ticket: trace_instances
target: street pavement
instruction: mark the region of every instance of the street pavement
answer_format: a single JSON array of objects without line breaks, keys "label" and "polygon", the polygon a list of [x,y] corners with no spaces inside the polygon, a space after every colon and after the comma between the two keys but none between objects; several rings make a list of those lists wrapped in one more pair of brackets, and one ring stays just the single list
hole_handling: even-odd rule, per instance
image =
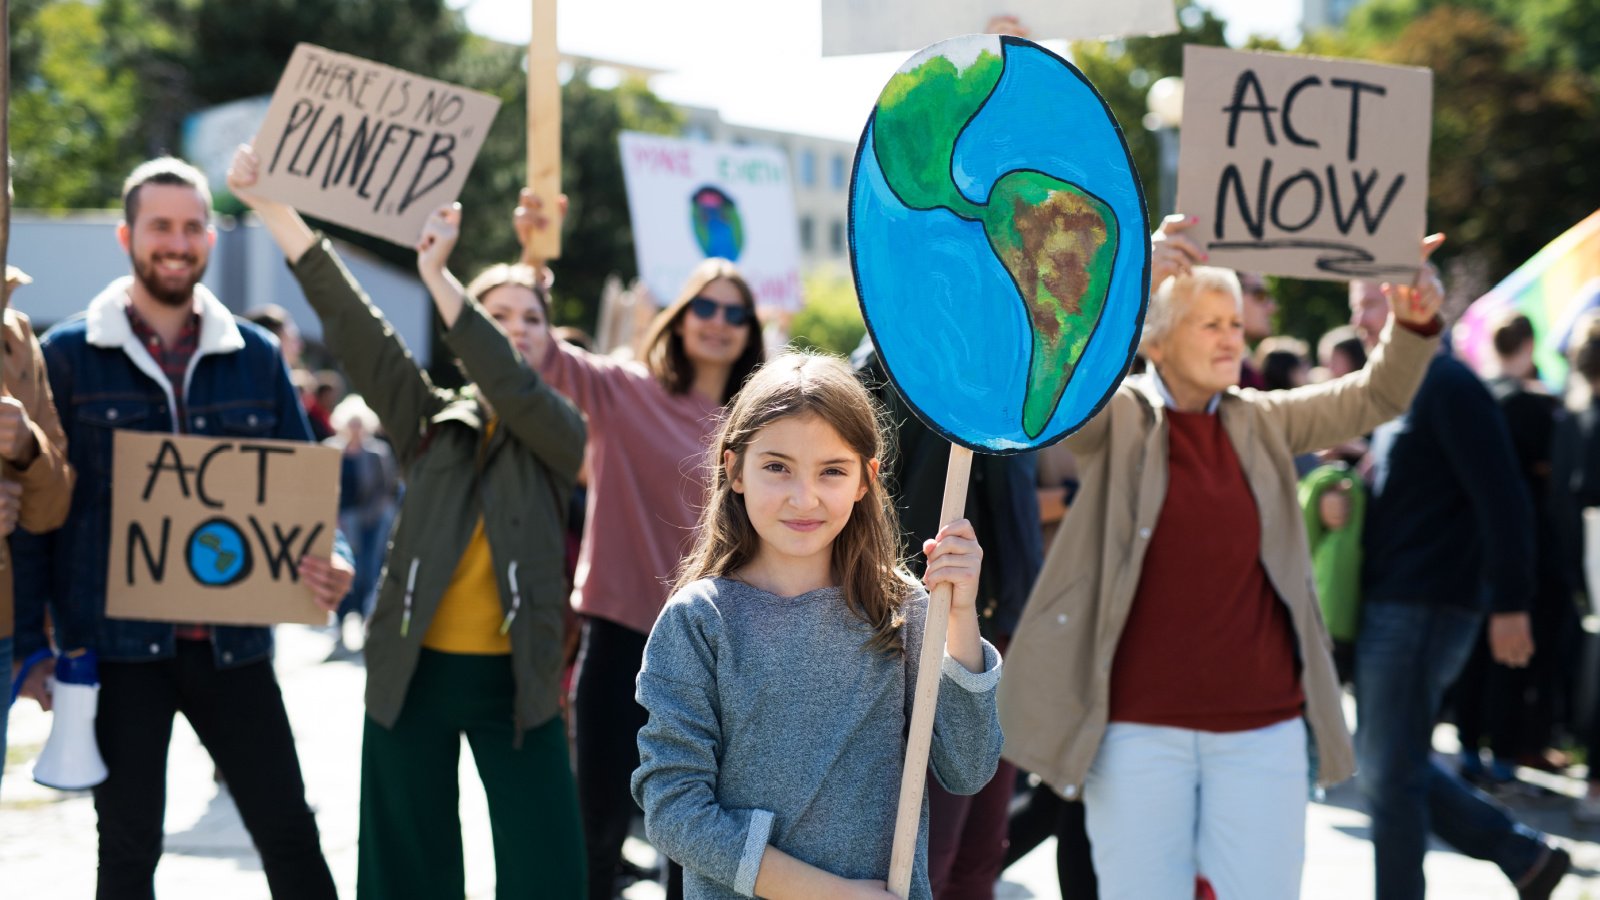
[{"label": "street pavement", "polygon": [[[342,896],[354,896],[363,672],[357,659],[331,657],[335,642],[331,633],[298,626],[279,627],[278,671],[305,772],[309,800],[317,813],[324,848]],[[57,792],[31,782],[31,763],[48,735],[50,718],[27,700],[12,711],[4,780],[0,784],[0,896],[92,898],[95,880],[95,816],[89,795]],[[269,897],[260,864],[227,791],[214,782],[209,757],[180,716],[175,729],[169,765],[166,854],[157,872],[157,896],[167,900],[252,900]],[[1352,787],[1345,784],[1309,808],[1304,900],[1358,900],[1372,896],[1372,853],[1367,838],[1368,820]],[[1572,853],[1577,867],[1555,894],[1556,900],[1600,900],[1600,828],[1575,826],[1568,813],[1568,796],[1582,792],[1581,780],[1524,772],[1540,789],[1508,800],[1522,820],[1555,835]],[[1494,865],[1467,858],[1437,844],[1426,861],[1430,897],[1452,900],[1514,900],[1516,893]],[[462,748],[461,802],[469,899],[494,897],[494,871],[486,804],[468,750]],[[1054,873],[1054,842],[1047,842],[1008,870],[997,895],[1005,900],[1060,897]],[[628,900],[660,900],[665,893],[654,883],[638,883],[624,892]],[[626,852],[639,865],[651,865],[654,853],[641,841],[630,839]],[[1442,752],[1452,751],[1453,732],[1441,728],[1435,744]]]}]

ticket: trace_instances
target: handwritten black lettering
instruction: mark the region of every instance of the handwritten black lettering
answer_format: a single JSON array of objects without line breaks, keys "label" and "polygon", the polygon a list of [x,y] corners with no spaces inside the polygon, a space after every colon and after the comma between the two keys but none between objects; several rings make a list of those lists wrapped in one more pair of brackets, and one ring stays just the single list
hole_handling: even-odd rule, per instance
[{"label": "handwritten black lettering", "polygon": [[1323,83],[1318,76],[1312,75],[1304,78],[1294,84],[1285,94],[1282,112],[1282,121],[1285,137],[1294,144],[1315,148],[1319,148],[1321,143],[1303,137],[1294,126],[1292,120],[1292,112],[1294,104],[1303,90],[1309,87],[1319,86]]},{"label": "handwritten black lettering", "polygon": [[163,440],[156,457],[148,466],[150,473],[141,497],[141,501],[148,501],[161,472],[172,471],[177,475],[180,491],[184,499],[188,499],[190,495],[188,476],[194,470],[194,466],[184,466],[180,452],[172,440]]},{"label": "handwritten black lettering", "polygon": [[1350,91],[1351,107],[1348,122],[1348,162],[1357,159],[1360,122],[1360,99],[1363,91],[1379,96],[1386,96],[1387,90],[1381,85],[1359,81],[1343,79],[1330,79],[1331,87],[1348,89]]},{"label": "handwritten black lettering", "polygon": [[374,211],[382,211],[382,205],[399,172],[404,165],[412,147],[416,140],[423,133],[413,128],[407,128],[408,136],[399,158],[391,169],[390,174],[373,205]]},{"label": "handwritten black lettering", "polygon": [[249,516],[248,520],[261,546],[273,580],[280,580],[286,571],[291,582],[298,582],[298,560],[309,552],[311,546],[324,527],[321,523],[316,524],[301,543],[297,554],[294,544],[303,529],[298,524],[285,533],[278,523],[271,523],[272,537],[270,541],[260,521],[254,516]]},{"label": "handwritten black lettering", "polygon": [[218,509],[222,508],[224,504],[213,499],[206,490],[206,476],[208,468],[214,457],[222,453],[232,451],[235,446],[226,443],[217,445],[205,453],[198,464],[195,473],[196,494],[202,504],[210,508]]},{"label": "handwritten black lettering", "polygon": [[305,125],[303,134],[285,170],[290,174],[304,176],[309,175],[309,170],[297,171],[296,165],[301,156],[310,137],[314,130],[325,107],[319,105],[314,108],[309,120]]},{"label": "handwritten black lettering", "polygon": [[[1240,115],[1249,112],[1258,112],[1261,116],[1263,129],[1268,145],[1277,146],[1270,115],[1278,109],[1267,103],[1261,83],[1252,69],[1245,69],[1237,79],[1232,103],[1222,111],[1229,114],[1228,139],[1227,147],[1233,148],[1236,144],[1236,136]],[[1245,95],[1247,91],[1254,93],[1254,105],[1245,105]]]},{"label": "handwritten black lettering", "polygon": [[[399,214],[404,214],[411,204],[449,177],[456,167],[453,155],[456,145],[456,139],[449,134],[437,133],[432,136],[427,150],[398,208]],[[418,185],[429,167],[436,160],[443,160],[444,170],[419,190]]]},{"label": "handwritten black lettering", "polygon": [[131,521],[128,525],[126,567],[126,584],[130,586],[135,585],[135,547],[139,548],[145,564],[145,568],[152,582],[158,584],[163,582],[171,528],[171,519],[164,516],[161,521],[159,551],[153,552],[143,524],[138,521]]},{"label": "handwritten black lettering", "polygon": [[1223,169],[1217,191],[1216,215],[1214,221],[1214,236],[1220,241],[1224,236],[1228,200],[1230,195],[1229,186],[1233,188],[1232,195],[1236,200],[1247,231],[1257,239],[1263,238],[1267,215],[1266,208],[1272,161],[1266,159],[1262,165],[1259,190],[1257,196],[1255,215],[1251,216],[1250,207],[1242,177],[1237,166],[1230,163]]},{"label": "handwritten black lettering", "polygon": [[[1323,190],[1316,176],[1309,168],[1301,171],[1283,181],[1273,193],[1271,212],[1273,225],[1285,232],[1293,233],[1302,231],[1316,221],[1321,211]],[[1302,182],[1308,184],[1312,191],[1310,208],[1302,221],[1293,225],[1284,222],[1282,218],[1282,209],[1285,198],[1293,187]]]},{"label": "handwritten black lettering", "polygon": [[317,108],[308,100],[300,99],[291,107],[288,118],[288,122],[276,145],[273,156],[268,168],[269,173],[276,171],[277,165],[285,144],[291,135],[306,125]]},{"label": "handwritten black lettering", "polygon": [[282,455],[293,456],[295,452],[293,448],[250,444],[242,444],[238,446],[239,453],[254,453],[258,454],[257,467],[257,505],[265,505],[268,485],[268,458],[273,455]]},{"label": "handwritten black lettering", "polygon": [[372,199],[368,191],[372,176],[376,172],[384,151],[392,141],[394,134],[397,130],[404,130],[405,126],[398,123],[390,123],[384,130],[373,158],[371,165],[357,190],[357,195],[363,199]]},{"label": "handwritten black lettering", "polygon": [[1341,206],[1337,178],[1333,165],[1328,165],[1327,170],[1327,179],[1335,223],[1341,234],[1349,234],[1358,213],[1362,217],[1367,234],[1371,235],[1375,233],[1405,181],[1404,174],[1397,176],[1386,193],[1381,204],[1374,214],[1369,207],[1369,193],[1379,178],[1379,173],[1375,168],[1364,182],[1359,171],[1351,171],[1354,188],[1354,195],[1347,216]]}]

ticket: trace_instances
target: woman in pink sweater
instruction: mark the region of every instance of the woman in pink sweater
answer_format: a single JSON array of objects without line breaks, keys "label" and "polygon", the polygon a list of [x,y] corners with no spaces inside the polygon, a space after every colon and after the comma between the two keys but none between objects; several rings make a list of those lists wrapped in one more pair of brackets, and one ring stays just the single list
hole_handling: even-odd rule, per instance
[{"label": "woman in pink sweater", "polygon": [[[708,258],[691,273],[679,297],[657,316],[646,333],[639,361],[626,362],[590,353],[550,337],[548,322],[528,323],[540,375],[581,409],[589,423],[588,505],[573,602],[584,625],[573,699],[579,797],[584,823],[591,900],[611,900],[624,838],[637,807],[630,793],[630,775],[638,766],[637,733],[647,719],[633,696],[647,637],[668,594],[681,558],[690,548],[706,486],[703,464],[707,444],[722,411],[751,372],[765,360],[752,289],[728,260]],[[524,191],[515,217],[518,234],[525,244],[533,230],[555,226],[532,193]]]}]

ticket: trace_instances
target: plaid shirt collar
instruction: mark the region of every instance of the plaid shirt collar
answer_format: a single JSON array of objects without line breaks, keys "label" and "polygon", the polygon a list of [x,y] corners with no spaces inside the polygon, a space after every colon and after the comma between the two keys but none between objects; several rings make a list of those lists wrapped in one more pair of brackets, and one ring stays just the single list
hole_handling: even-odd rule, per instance
[{"label": "plaid shirt collar", "polygon": [[139,341],[151,354],[175,386],[181,383],[189,362],[198,348],[201,329],[200,314],[191,311],[175,341],[169,346],[165,345],[156,331],[130,302],[125,308],[130,327]]}]

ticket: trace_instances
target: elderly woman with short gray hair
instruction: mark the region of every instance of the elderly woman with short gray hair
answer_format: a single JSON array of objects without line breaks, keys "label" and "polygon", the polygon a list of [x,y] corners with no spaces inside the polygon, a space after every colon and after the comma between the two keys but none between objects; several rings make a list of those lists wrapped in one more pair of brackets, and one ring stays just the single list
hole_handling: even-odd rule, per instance
[{"label": "elderly woman with short gray hair", "polygon": [[1079,465],[1082,488],[1048,555],[1007,660],[999,697],[1008,759],[1039,775],[1067,800],[1083,800],[1102,899],[1175,900],[1194,896],[1196,876],[1205,877],[1225,900],[1283,900],[1299,896],[1308,787],[1307,729],[1320,760],[1316,780],[1328,785],[1353,775],[1354,755],[1340,705],[1339,687],[1314,592],[1307,539],[1297,497],[1293,457],[1367,432],[1406,410],[1437,346],[1442,289],[1425,258],[1442,238],[1424,241],[1422,274],[1414,285],[1388,288],[1393,316],[1367,368],[1330,382],[1272,393],[1237,388],[1245,348],[1239,282],[1233,271],[1197,265],[1205,256],[1187,232],[1198,220],[1174,215],[1152,237],[1152,295],[1142,343],[1151,371],[1125,381],[1100,413],[1067,441]]}]

